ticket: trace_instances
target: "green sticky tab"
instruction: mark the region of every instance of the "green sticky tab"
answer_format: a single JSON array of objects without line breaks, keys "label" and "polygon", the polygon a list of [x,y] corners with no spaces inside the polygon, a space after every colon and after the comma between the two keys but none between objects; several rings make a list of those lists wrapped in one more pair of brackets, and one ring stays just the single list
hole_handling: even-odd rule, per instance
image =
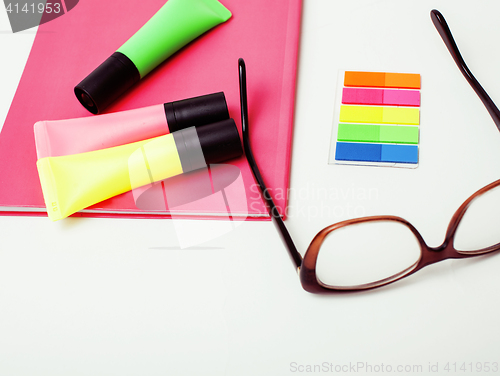
[{"label": "green sticky tab", "polygon": [[348,124],[340,123],[338,129],[337,140],[340,141],[368,142],[379,142],[380,138],[380,126],[376,125],[366,124]]},{"label": "green sticky tab", "polygon": [[403,126],[380,126],[380,142],[387,143],[395,143],[414,144],[418,144],[419,138],[419,127]]},{"label": "green sticky tab", "polygon": [[338,127],[337,141],[354,142],[389,143],[404,144],[418,144],[419,138],[419,128],[411,126],[400,126],[364,124],[352,124],[340,123]]}]

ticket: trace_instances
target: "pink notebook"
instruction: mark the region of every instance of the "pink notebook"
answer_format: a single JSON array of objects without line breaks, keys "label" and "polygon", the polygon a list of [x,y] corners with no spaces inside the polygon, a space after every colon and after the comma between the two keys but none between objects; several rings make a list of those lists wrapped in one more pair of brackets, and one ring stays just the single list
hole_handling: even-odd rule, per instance
[{"label": "pink notebook", "polygon": [[[268,187],[276,194],[275,203],[282,209],[286,208],[289,179],[290,160],[298,47],[300,30],[301,0],[250,0],[220,0],[233,13],[232,18],[189,44],[148,75],[128,93],[106,109],[106,113],[148,106],[221,91],[225,92],[230,112],[241,131],[237,62],[239,57],[245,58],[247,69],[249,115],[254,153]],[[0,215],[47,215],[37,172],[33,126],[36,121],[92,116],[76,99],[72,88],[108,57],[132,35],[164,4],[165,0],[134,1],[130,0],[87,0],[81,2],[67,14],[40,26],[23,74],[0,136]],[[239,208],[231,215],[245,219],[270,219],[245,158],[228,162],[239,169],[244,193],[234,207]],[[170,217],[169,211],[139,209],[135,203],[133,193],[129,192],[93,206],[74,215],[101,217],[125,216],[140,217]],[[217,218],[226,211],[212,197],[184,206],[181,212],[187,216]]]}]

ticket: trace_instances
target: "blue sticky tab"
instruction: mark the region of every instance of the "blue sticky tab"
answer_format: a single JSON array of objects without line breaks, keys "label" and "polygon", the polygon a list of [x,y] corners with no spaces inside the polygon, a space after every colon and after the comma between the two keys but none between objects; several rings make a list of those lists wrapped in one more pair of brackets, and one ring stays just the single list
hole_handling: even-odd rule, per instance
[{"label": "blue sticky tab", "polygon": [[418,146],[414,145],[394,145],[382,145],[381,158],[382,162],[407,163],[418,164]]},{"label": "blue sticky tab", "polygon": [[376,162],[381,162],[382,150],[383,145],[379,144],[357,143],[353,143],[337,142],[336,147],[336,151],[335,160],[357,161]]}]

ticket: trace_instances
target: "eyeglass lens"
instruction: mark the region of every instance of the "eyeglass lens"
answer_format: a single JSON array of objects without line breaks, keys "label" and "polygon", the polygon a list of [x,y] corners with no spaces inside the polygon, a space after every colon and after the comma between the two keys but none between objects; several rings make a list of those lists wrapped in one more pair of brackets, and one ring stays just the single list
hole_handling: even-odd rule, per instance
[{"label": "eyeglass lens", "polygon": [[416,237],[407,226],[395,221],[382,220],[364,222],[341,227],[328,234],[319,251],[316,267],[316,274],[319,281],[324,285],[335,288],[354,288],[367,284],[376,283],[400,274],[404,270],[410,271],[416,266],[421,254],[420,245]]}]

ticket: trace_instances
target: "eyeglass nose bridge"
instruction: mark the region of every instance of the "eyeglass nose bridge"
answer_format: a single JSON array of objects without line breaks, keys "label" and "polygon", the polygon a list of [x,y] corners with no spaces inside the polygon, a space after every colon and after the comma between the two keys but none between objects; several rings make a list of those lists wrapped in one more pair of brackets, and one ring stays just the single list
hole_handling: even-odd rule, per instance
[{"label": "eyeglass nose bridge", "polygon": [[416,271],[426,266],[431,265],[435,263],[449,259],[457,259],[469,257],[469,255],[460,253],[454,248],[453,242],[454,236],[454,232],[451,234],[449,233],[442,244],[436,247],[428,247],[424,240],[421,243],[421,258],[417,266],[415,271]]}]

